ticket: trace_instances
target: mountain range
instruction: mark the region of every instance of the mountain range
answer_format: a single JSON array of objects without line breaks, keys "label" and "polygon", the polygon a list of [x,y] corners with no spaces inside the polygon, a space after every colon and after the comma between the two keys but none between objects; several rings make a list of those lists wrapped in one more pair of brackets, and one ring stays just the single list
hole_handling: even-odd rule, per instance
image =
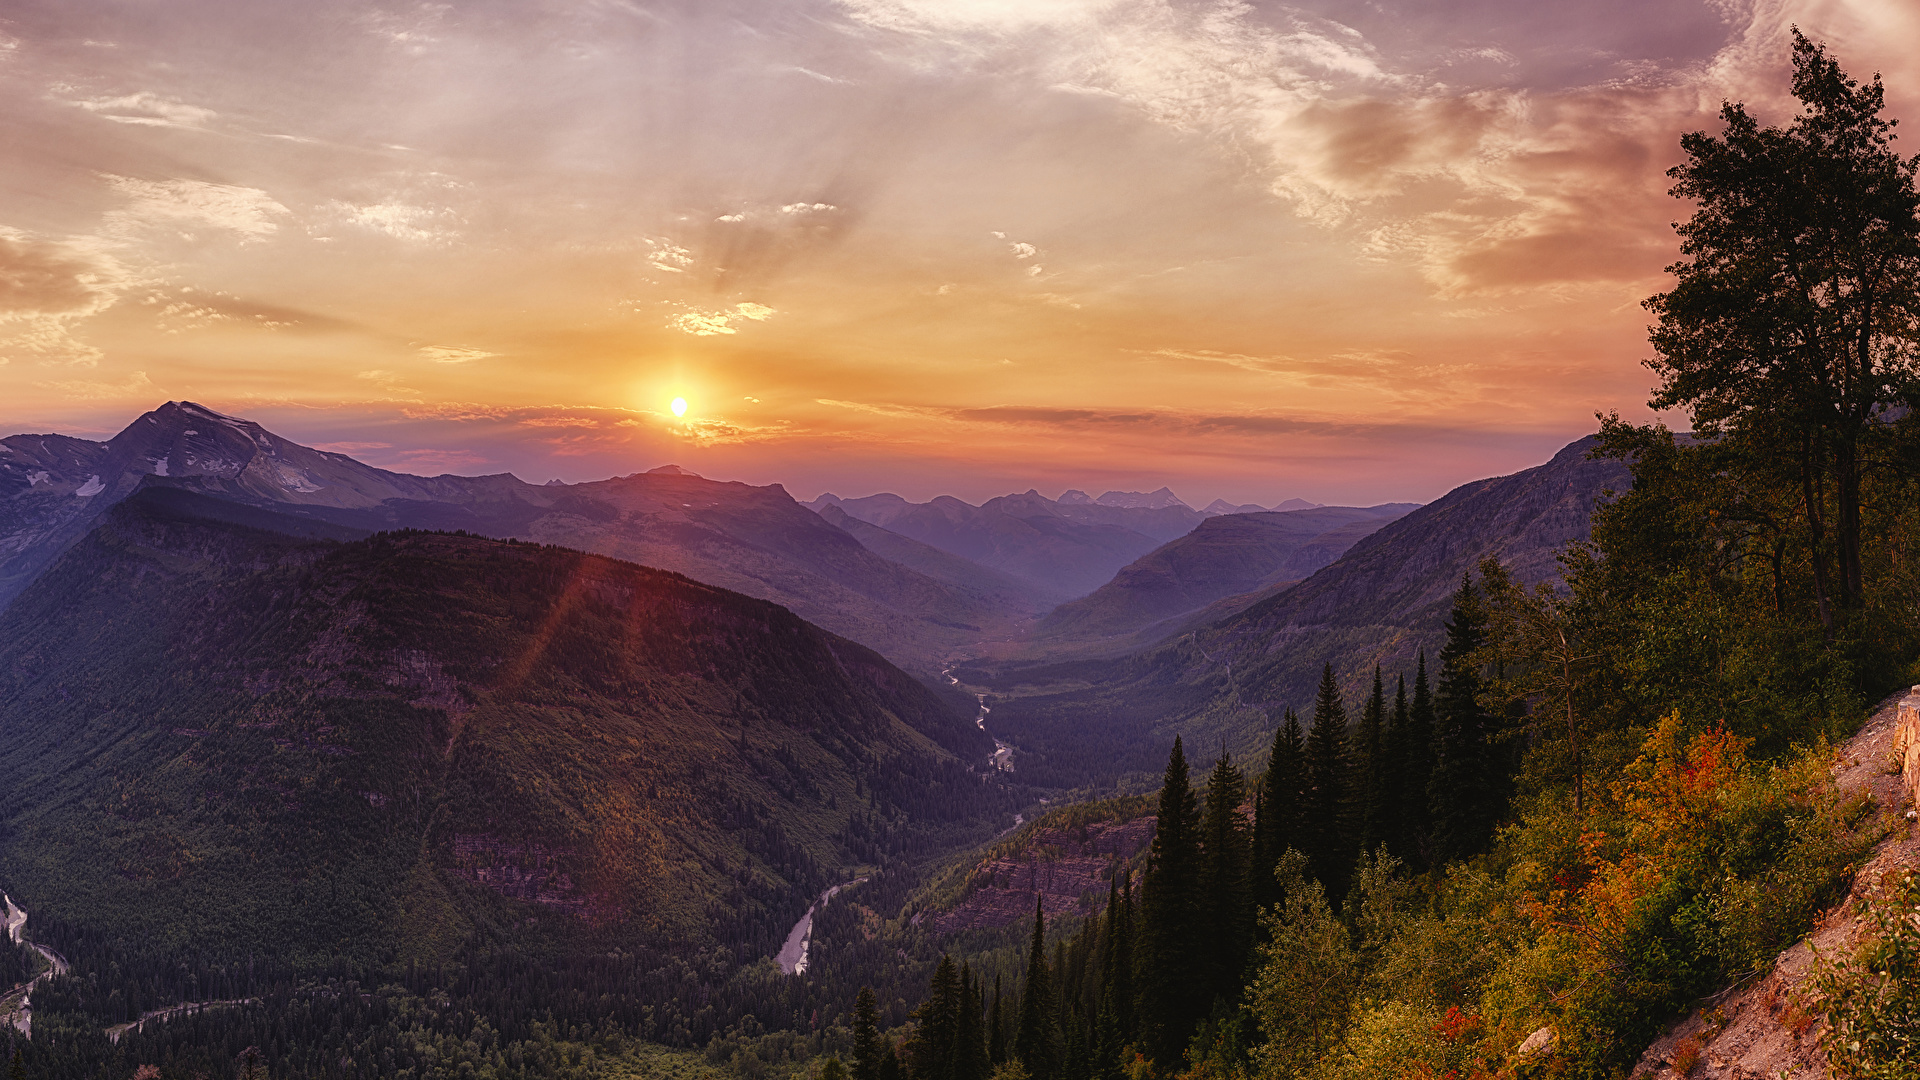
[{"label": "mountain range", "polygon": [[0,605],[12,599],[107,509],[145,484],[162,484],[365,532],[399,528],[462,530],[488,536],[533,539],[630,559],[779,603],[825,628],[876,647],[919,672],[933,672],[953,650],[986,636],[1011,634],[1051,606],[1018,583],[924,553],[922,569],[882,554],[796,503],[783,488],[711,481],[673,467],[590,483],[530,485],[510,475],[418,477],[374,468],[345,455],[314,450],[277,436],[259,425],[188,402],[168,402],[103,443],[55,435],[15,435],[0,441]]},{"label": "mountain range", "polygon": [[151,949],[305,958],[447,957],[469,939],[528,916],[591,927],[638,945],[724,943],[767,956],[812,896],[850,869],[987,836],[1012,804],[1006,788],[986,783],[992,739],[921,684],[870,650],[812,626],[781,607],[656,569],[540,544],[418,531],[313,539],[313,522],[173,488],[146,487],[120,502],[0,615],[0,877],[22,906]]},{"label": "mountain range", "polygon": [[1017,748],[1026,780],[1069,788],[1100,778],[1153,771],[1175,733],[1199,745],[1225,744],[1237,754],[1259,757],[1284,707],[1310,709],[1322,665],[1330,663],[1350,702],[1357,702],[1377,664],[1389,680],[1401,673],[1411,680],[1418,652],[1435,662],[1451,595],[1465,574],[1487,556],[1499,558],[1518,582],[1532,584],[1558,578],[1557,556],[1568,544],[1588,539],[1592,509],[1610,491],[1627,489],[1632,479],[1623,461],[1592,458],[1595,438],[1570,443],[1545,464],[1514,474],[1462,484],[1440,499],[1383,524],[1306,579],[1157,645],[1109,659],[988,659],[953,669],[970,690],[991,695],[993,731]]}]

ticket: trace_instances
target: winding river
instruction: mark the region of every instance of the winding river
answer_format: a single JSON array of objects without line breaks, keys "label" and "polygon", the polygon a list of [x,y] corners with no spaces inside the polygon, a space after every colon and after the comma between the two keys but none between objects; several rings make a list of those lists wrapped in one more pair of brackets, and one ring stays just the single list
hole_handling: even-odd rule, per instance
[{"label": "winding river", "polygon": [[863,877],[826,889],[793,927],[776,959],[783,973],[790,975],[804,974],[809,964],[812,925],[815,915],[840,891],[868,880]]},{"label": "winding river", "polygon": [[[996,749],[987,761],[990,767],[1010,773],[1014,771],[1013,747],[995,737],[994,741]],[[985,733],[985,720],[991,709],[986,703],[986,694],[979,692],[976,696],[978,707],[976,718],[976,726]],[[952,665],[942,670],[942,675],[948,678],[951,685],[959,685],[959,680],[951,674]]]},{"label": "winding river", "polygon": [[0,901],[4,901],[6,918],[5,923],[9,941],[15,945],[25,943],[42,957],[47,965],[46,969],[29,981],[0,994],[0,1026],[10,1025],[31,1039],[31,992],[41,981],[68,973],[69,966],[63,957],[47,947],[31,942],[23,942],[23,932],[28,913],[17,907],[8,895],[0,892]]}]

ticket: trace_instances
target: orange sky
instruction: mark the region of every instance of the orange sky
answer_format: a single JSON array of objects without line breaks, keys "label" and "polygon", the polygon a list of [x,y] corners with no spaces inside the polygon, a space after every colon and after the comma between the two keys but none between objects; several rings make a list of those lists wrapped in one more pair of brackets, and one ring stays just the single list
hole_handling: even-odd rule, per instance
[{"label": "orange sky", "polygon": [[1885,72],[1892,115],[1920,116],[1920,2],[1321,0],[1296,5],[1152,0],[711,0],[404,4],[15,0],[0,17],[0,427],[102,437],[165,399],[192,399],[389,468],[587,480],[673,461],[710,476],[782,483],[800,497],[893,490],[910,497],[1171,487],[1190,502],[1430,500],[1458,482],[1536,464],[1610,407],[1637,415],[1649,389],[1641,298],[1659,289],[1681,207],[1663,195],[1679,132],[1709,126],[1723,97],[1783,120],[1788,24],[1828,42],[1851,73]]}]

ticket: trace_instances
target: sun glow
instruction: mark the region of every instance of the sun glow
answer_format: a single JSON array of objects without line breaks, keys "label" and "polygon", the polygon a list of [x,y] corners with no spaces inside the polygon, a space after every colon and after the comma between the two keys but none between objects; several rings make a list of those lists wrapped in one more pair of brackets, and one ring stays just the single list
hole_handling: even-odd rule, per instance
[{"label": "sun glow", "polygon": [[688,404],[685,398],[681,397],[675,397],[670,404],[670,408],[673,414],[677,417],[684,417],[688,408]]}]

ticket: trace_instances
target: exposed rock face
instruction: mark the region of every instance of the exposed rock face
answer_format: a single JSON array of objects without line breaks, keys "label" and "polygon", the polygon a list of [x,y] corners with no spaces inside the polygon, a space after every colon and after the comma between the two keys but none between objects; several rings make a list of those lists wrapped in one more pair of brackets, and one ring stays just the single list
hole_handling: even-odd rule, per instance
[{"label": "exposed rock face", "polygon": [[1900,701],[1895,722],[1893,754],[1900,760],[1906,798],[1909,803],[1920,804],[1920,686],[1916,686],[1909,695]]},{"label": "exposed rock face", "polygon": [[966,929],[1002,927],[1032,916],[1037,899],[1049,918],[1065,914],[1086,915],[1101,911],[1116,870],[1151,843],[1156,818],[1149,816],[1118,822],[1093,823],[1076,830],[1037,828],[1022,852],[983,862],[976,870],[966,898],[954,908],[932,917],[933,929],[942,934]]},{"label": "exposed rock face", "polygon": [[508,843],[491,836],[455,834],[451,842],[456,874],[507,897],[575,914],[585,914],[589,899],[576,885],[571,875],[560,867],[560,861],[578,854],[568,849],[556,849],[540,843]]},{"label": "exposed rock face", "polygon": [[1827,1031],[1810,999],[1817,952],[1831,959],[1857,947],[1860,932],[1859,900],[1891,872],[1920,868],[1920,829],[1906,819],[1920,773],[1916,766],[1916,738],[1920,738],[1920,686],[1904,695],[1884,704],[1855,736],[1839,748],[1834,772],[1836,785],[1847,794],[1868,794],[1893,831],[1857,870],[1847,898],[1820,918],[1809,936],[1779,955],[1771,972],[1712,999],[1697,1013],[1673,1027],[1647,1050],[1631,1075],[1648,1080],[1679,1080],[1672,1061],[1682,1042],[1698,1048],[1698,1064],[1689,1075],[1744,1080],[1769,1080],[1786,1075],[1798,1080],[1825,1080],[1829,1075],[1822,1039]]}]

